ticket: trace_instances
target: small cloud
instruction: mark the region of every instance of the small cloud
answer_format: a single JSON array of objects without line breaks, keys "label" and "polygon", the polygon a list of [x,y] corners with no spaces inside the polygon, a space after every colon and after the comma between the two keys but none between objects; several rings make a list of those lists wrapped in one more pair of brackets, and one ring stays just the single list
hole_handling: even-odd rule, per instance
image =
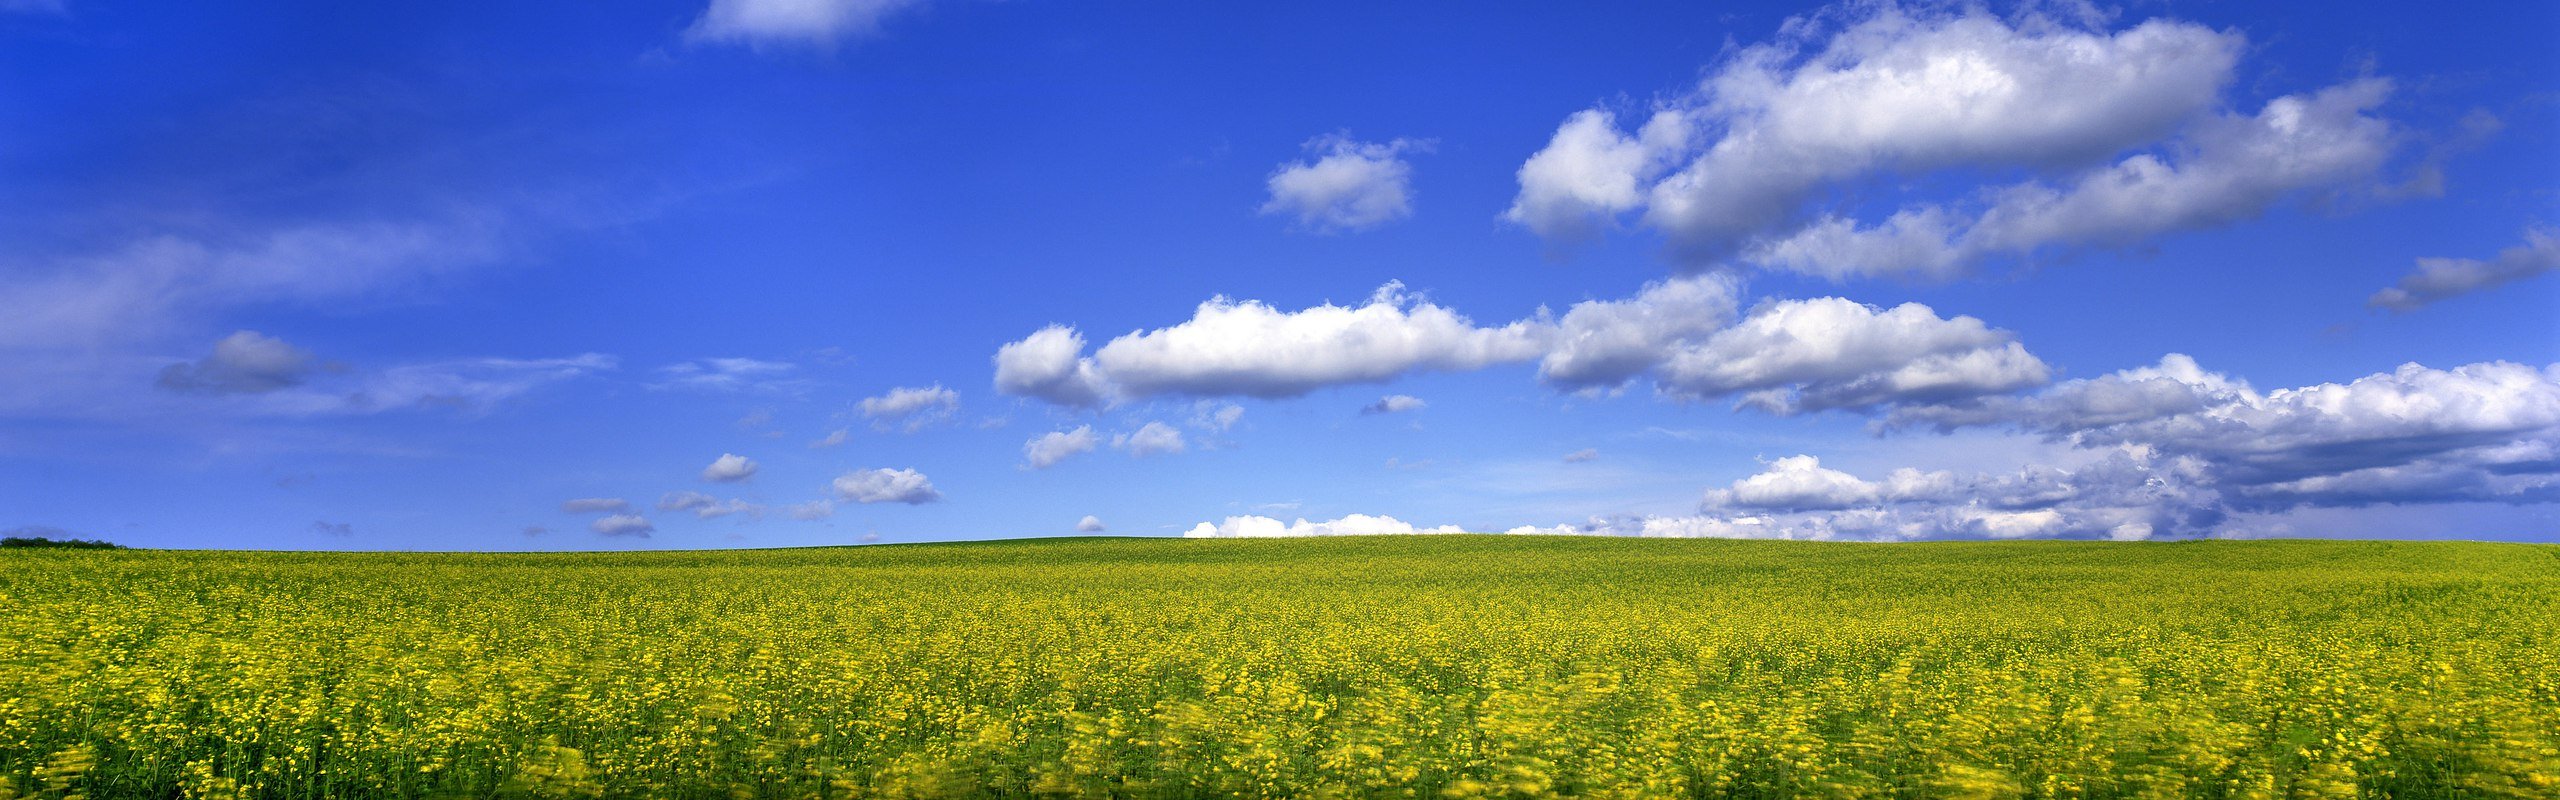
[{"label": "small cloud", "polygon": [[1105,531],[1104,523],[1098,517],[1091,515],[1086,515],[1076,524],[1075,529],[1080,532],[1089,533],[1095,533]]},{"label": "small cloud", "polygon": [[551,529],[543,526],[535,525],[533,526],[527,526],[522,529],[522,534],[527,537],[538,537],[551,532]]},{"label": "small cloud", "polygon": [[1263,215],[1282,214],[1293,216],[1301,227],[1323,232],[1363,230],[1412,215],[1411,166],[1401,157],[1408,152],[1428,152],[1431,143],[1400,139],[1384,143],[1360,142],[1336,133],[1311,140],[1305,146],[1315,159],[1283,164],[1266,180],[1270,196],[1260,210]]},{"label": "small cloud", "polygon": [[656,504],[660,511],[690,511],[699,518],[709,519],[741,513],[759,517],[765,509],[761,506],[734,498],[724,501],[705,493],[686,490],[668,493]]},{"label": "small cloud", "polygon": [[621,498],[579,498],[564,501],[560,507],[563,512],[575,514],[590,513],[622,513],[630,510],[630,502]]},{"label": "small cloud", "polygon": [[749,458],[735,454],[723,454],[701,472],[700,477],[705,481],[725,483],[743,481],[753,476],[759,468],[758,463]]},{"label": "small cloud", "polygon": [[347,537],[353,535],[354,531],[351,523],[339,522],[316,521],[312,523],[311,528],[314,532],[333,537]]},{"label": "small cloud", "polygon": [[925,475],[912,469],[891,469],[882,468],[851,471],[834,479],[831,486],[841,499],[864,504],[891,502],[914,505],[938,501],[942,496]]},{"label": "small cloud", "polygon": [[1196,406],[1189,424],[1198,429],[1214,432],[1223,432],[1231,429],[1241,418],[1245,411],[1241,406],[1231,403],[1202,402]]},{"label": "small cloud", "polygon": [[1566,454],[1562,459],[1567,463],[1583,463],[1595,460],[1599,457],[1599,451],[1593,448],[1586,448]]},{"label": "small cloud", "polygon": [[156,384],[163,389],[179,392],[214,394],[257,393],[274,391],[300,385],[312,367],[312,355],[279,339],[243,329],[217,341],[210,355],[200,361],[171,364],[160,373]]},{"label": "small cloud", "polygon": [[898,387],[879,397],[865,398],[859,402],[859,410],[877,429],[888,430],[894,427],[910,433],[949,419],[958,410],[958,393],[938,384],[927,387]]},{"label": "small cloud", "polygon": [[1360,414],[1365,415],[1389,414],[1420,410],[1427,407],[1427,403],[1422,399],[1409,395],[1397,394],[1387,396],[1376,402],[1362,408]]},{"label": "small cloud", "polygon": [[744,43],[753,46],[775,43],[829,46],[844,38],[875,34],[884,19],[904,9],[922,4],[922,0],[712,0],[702,15],[683,34],[688,43]]},{"label": "small cloud", "polygon": [[631,514],[617,514],[594,520],[589,527],[593,532],[608,536],[631,536],[646,539],[654,530],[654,525],[644,517]]},{"label": "small cloud", "polygon": [[1163,423],[1151,421],[1134,432],[1115,436],[1112,443],[1115,448],[1125,449],[1134,456],[1181,453],[1187,449],[1187,443],[1179,430]]},{"label": "small cloud", "polygon": [[2417,271],[2405,277],[2395,286],[2382,289],[2369,299],[2369,306],[2399,312],[2412,311],[2426,304],[2560,270],[2560,228],[2535,228],[2525,231],[2523,244],[2507,248],[2489,260],[2435,257],[2417,259]]},{"label": "small cloud", "polygon": [[1072,430],[1049,432],[1026,441],[1023,448],[1026,465],[1034,469],[1045,469],[1072,456],[1090,451],[1097,446],[1099,438],[1090,426],[1080,426]]},{"label": "small cloud", "polygon": [[823,499],[787,506],[784,512],[793,520],[809,521],[822,520],[833,516],[836,507],[832,501]]},{"label": "small cloud", "polygon": [[1274,518],[1251,515],[1227,518],[1221,523],[1202,522],[1183,534],[1188,538],[1256,538],[1402,534],[1452,534],[1465,532],[1461,527],[1447,525],[1425,528],[1415,526],[1392,517],[1352,514],[1336,520],[1312,522],[1302,518],[1288,524]]}]

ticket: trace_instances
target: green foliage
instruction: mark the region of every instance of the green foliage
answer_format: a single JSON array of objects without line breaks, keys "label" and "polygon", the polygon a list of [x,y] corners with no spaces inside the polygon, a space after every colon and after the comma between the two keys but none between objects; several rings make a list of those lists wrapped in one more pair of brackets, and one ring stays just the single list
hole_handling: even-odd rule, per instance
[{"label": "green foliage", "polygon": [[800,550],[610,554],[326,554],[23,550],[0,553],[0,797],[1668,797],[2560,797],[2560,547],[2454,543],[2314,542],[1836,544],[1467,536],[1252,541],[1084,540]]},{"label": "green foliage", "polygon": [[122,549],[122,546],[101,540],[75,539],[54,539],[43,536],[9,536],[0,538],[0,548],[56,548],[79,549]]}]

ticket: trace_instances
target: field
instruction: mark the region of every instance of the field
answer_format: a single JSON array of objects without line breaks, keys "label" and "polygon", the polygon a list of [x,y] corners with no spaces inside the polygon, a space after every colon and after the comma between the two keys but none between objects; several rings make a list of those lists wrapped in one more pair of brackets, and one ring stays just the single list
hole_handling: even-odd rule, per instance
[{"label": "field", "polygon": [[1675,797],[2560,797],[2560,547],[2454,543],[2308,542],[1841,544],[1466,536],[1244,541],[1094,539],[798,550],[621,554],[313,554],[132,551],[0,551],[0,797],[575,797],[1134,796]]}]

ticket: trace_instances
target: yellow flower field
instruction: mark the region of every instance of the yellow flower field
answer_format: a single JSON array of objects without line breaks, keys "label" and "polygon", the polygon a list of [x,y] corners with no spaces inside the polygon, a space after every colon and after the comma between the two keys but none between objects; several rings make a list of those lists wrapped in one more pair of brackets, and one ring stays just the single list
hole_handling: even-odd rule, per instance
[{"label": "yellow flower field", "polygon": [[616,554],[321,554],[121,551],[0,551],[0,797],[1671,797],[2560,797],[2560,547],[2400,542],[1962,543],[1884,545],[1456,536],[1254,541],[1074,540],[798,550]]}]

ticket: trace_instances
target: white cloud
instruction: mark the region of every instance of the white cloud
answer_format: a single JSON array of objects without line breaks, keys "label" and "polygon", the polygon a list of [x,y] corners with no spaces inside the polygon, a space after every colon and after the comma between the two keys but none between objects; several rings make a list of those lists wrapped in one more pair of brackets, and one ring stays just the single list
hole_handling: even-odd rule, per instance
[{"label": "white cloud", "polygon": [[1086,515],[1075,526],[1076,531],[1086,533],[1097,533],[1105,530],[1105,525],[1098,517],[1091,515]]},{"label": "white cloud", "polygon": [[1342,518],[1314,523],[1302,518],[1288,524],[1273,518],[1253,515],[1228,517],[1216,524],[1202,522],[1185,532],[1186,538],[1257,538],[1399,534],[1451,534],[1466,532],[1455,526],[1420,528],[1392,517],[1351,514]]},{"label": "white cloud", "polygon": [[1133,456],[1181,453],[1187,449],[1187,444],[1180,430],[1160,422],[1150,421],[1135,432],[1115,435],[1112,441],[1113,447],[1127,450]]},{"label": "white cloud", "polygon": [[898,387],[881,396],[862,399],[858,404],[860,412],[884,430],[893,425],[912,433],[922,428],[948,419],[958,409],[958,393],[937,384],[927,387]]},{"label": "white cloud", "polygon": [[1699,344],[1677,350],[1658,371],[1657,380],[1665,392],[1695,399],[1742,394],[1742,403],[1775,413],[1864,408],[1903,402],[1954,399],[2009,392],[2044,384],[2050,371],[2007,332],[1993,329],[1968,315],[1941,319],[1928,307],[1910,302],[1886,311],[1835,297],[1768,303],[1731,328],[1716,332]]},{"label": "white cloud", "polygon": [[1577,302],[1553,325],[1554,331],[1539,368],[1540,379],[1556,387],[1575,390],[1615,388],[1661,364],[1678,346],[1696,341],[1733,324],[1738,304],[1735,280],[1722,275],[1706,274],[1648,283],[1629,299]]},{"label": "white cloud", "polygon": [[925,475],[912,469],[882,469],[855,470],[833,479],[832,486],[840,499],[864,504],[894,502],[914,505],[937,501],[942,497]]},{"label": "white cloud", "polygon": [[1642,205],[1646,185],[1666,167],[1669,160],[1686,148],[1693,133],[1687,117],[1678,113],[1657,113],[1632,137],[1619,134],[1613,113],[1594,108],[1568,116],[1546,147],[1529,158],[1518,171],[1519,194],[1502,217],[1549,238],[1570,241],[1590,237],[1602,221]]},{"label": "white cloud", "polygon": [[1429,404],[1420,398],[1409,395],[1396,394],[1386,396],[1376,402],[1362,408],[1360,414],[1367,415],[1399,413],[1424,409]]},{"label": "white cloud", "polygon": [[2377,292],[2369,301],[2370,306],[2401,312],[2411,311],[2429,303],[2550,272],[2560,271],[2560,229],[2534,228],[2525,231],[2525,243],[2501,250],[2494,259],[2487,261],[2463,258],[2422,258],[2417,260],[2417,271],[2403,278],[2397,285]]},{"label": "white cloud", "polygon": [[1545,312],[1499,327],[1480,327],[1449,308],[1414,300],[1391,282],[1363,307],[1325,305],[1294,312],[1219,297],[1201,305],[1188,323],[1116,337],[1090,357],[1081,355],[1082,337],[1055,325],[998,351],[998,389],[1073,406],[1160,395],[1291,397],[1332,386],[1385,382],[1419,371],[1467,371],[1505,363],[1539,360],[1541,379],[1560,390],[1610,390],[1649,372],[1663,392],[1688,400],[1740,394],[1745,405],[1781,414],[1943,400],[2009,392],[2045,383],[2049,369],[2007,333],[1971,317],[1940,318],[1926,306],[1908,304],[1884,311],[1835,297],[1766,303],[1735,323],[1735,288],[1730,277],[1698,276],[1650,283],[1629,299],[1579,302],[1559,318]]},{"label": "white cloud", "polygon": [[2060,384],[2035,395],[1898,409],[1886,419],[1886,427],[2008,426],[2088,447],[2130,447],[2199,463],[2233,509],[2260,510],[2301,506],[2446,501],[2535,502],[2560,498],[2560,365],[2541,368],[2505,362],[2477,363],[2441,371],[2415,364],[2349,381],[2259,392],[2245,382],[2202,370],[2189,358],[2172,354],[2156,366]]},{"label": "white cloud", "polygon": [[1246,411],[1240,406],[1230,403],[1217,403],[1203,401],[1196,406],[1190,422],[1193,427],[1210,432],[1224,432],[1230,430],[1241,418]]},{"label": "white cloud", "polygon": [[1814,456],[1796,456],[1774,460],[1765,471],[1736,482],[1728,489],[1714,490],[1709,493],[1709,505],[1731,505],[1746,508],[1769,508],[1789,510],[1846,508],[1877,503],[1881,494],[1879,488],[1846,473],[1823,468]]},{"label": "white cloud", "polygon": [[1099,437],[1090,426],[1080,426],[1072,430],[1048,432],[1026,441],[1023,450],[1026,465],[1034,469],[1045,469],[1072,456],[1093,450],[1099,444]]},{"label": "white cloud", "polygon": [[1163,395],[1293,397],[1334,385],[1384,382],[1414,371],[1467,371],[1493,364],[1531,360],[1542,352],[1540,327],[1527,321],[1499,328],[1478,328],[1462,315],[1408,295],[1400,284],[1389,283],[1358,307],[1323,305],[1288,313],[1262,303],[1218,297],[1199,305],[1192,320],[1171,327],[1128,334],[1111,340],[1089,357],[1079,357],[1084,340],[1071,329],[1053,326],[1001,348],[997,356],[997,387],[1006,393],[1043,398],[1062,405],[1100,406],[1106,397],[1139,398]]},{"label": "white cloud", "polygon": [[[2293,195],[2369,184],[2394,146],[2389,124],[2366,114],[2390,92],[2388,81],[2369,79],[2271,101],[2255,116],[2225,111],[2222,98],[2246,45],[2241,36],[2175,20],[2155,20],[2113,31],[2033,12],[2005,21],[1978,7],[1912,9],[1889,3],[1843,7],[1789,22],[1776,41],[1744,48],[1710,71],[1694,91],[1660,103],[1636,135],[1621,134],[1615,116],[1597,109],[1574,113],[1520,171],[1520,194],[1505,217],[1545,236],[1571,240],[1633,211],[1689,258],[1710,262],[1737,255],[1766,266],[1835,278],[1883,274],[1946,278],[1993,254],[2028,253],[2049,246],[2120,246],[2171,232],[2244,220]],[[1853,185],[1942,172],[1992,175],[2023,170],[2067,176],[2058,189],[2039,181],[1980,189],[1980,210],[1916,203],[1869,225],[1823,212],[1820,205]]]},{"label": "white cloud", "polygon": [[654,525],[644,517],[628,514],[617,514],[600,518],[590,523],[590,529],[596,533],[609,536],[630,536],[646,538],[654,531]]},{"label": "white cloud", "polygon": [[808,448],[813,449],[822,449],[842,446],[851,440],[851,430],[841,428],[829,432],[826,436],[809,443]]},{"label": "white cloud", "polygon": [[2251,218],[2301,192],[2367,183],[2393,151],[2392,126],[2365,113],[2388,97],[2390,82],[2371,78],[2308,95],[2277,98],[2254,117],[2225,117],[2198,122],[2183,140],[2176,158],[2144,152],[2056,187],[2034,181],[1987,191],[1987,207],[1968,223],[1961,213],[1933,205],[1903,209],[1872,229],[1829,216],[1789,237],[1757,246],[1749,256],[1758,263],[1838,280],[1858,275],[1914,274],[1947,278],[1995,253],[2026,254],[2052,246],[2125,246],[2175,231],[2212,227]]},{"label": "white cloud", "polygon": [[1312,160],[1284,164],[1268,178],[1269,198],[1260,210],[1264,214],[1290,214],[1301,226],[1320,231],[1362,230],[1411,215],[1411,167],[1402,157],[1405,153],[1428,151],[1429,143],[1400,139],[1385,143],[1360,142],[1341,135],[1327,135],[1309,141],[1305,148],[1317,156]]},{"label": "white cloud", "polygon": [[170,365],[160,373],[157,383],[161,388],[185,392],[226,393],[252,393],[273,391],[299,385],[310,370],[312,358],[309,353],[282,340],[252,331],[242,330],[233,333],[216,342],[211,354],[202,360]]},{"label": "white cloud", "polygon": [[713,482],[736,482],[745,480],[753,476],[760,467],[753,459],[740,455],[724,453],[701,471],[700,476],[702,480]]},{"label": "white cloud", "polygon": [[874,34],[884,19],[902,10],[923,4],[922,0],[712,0],[702,15],[685,32],[685,39],[694,42],[742,43],[757,44],[773,42],[827,46],[846,38]]},{"label": "white cloud", "polygon": [[620,513],[628,511],[631,506],[627,500],[620,498],[578,498],[564,501],[561,506],[561,510],[566,513]]},{"label": "white cloud", "polygon": [[1081,356],[1085,343],[1081,334],[1066,326],[1050,325],[1021,340],[1001,346],[995,356],[995,386],[1000,393],[1037,398],[1060,406],[1099,407],[1109,402],[1106,386],[1092,359]]},{"label": "white cloud", "polygon": [[1562,460],[1567,463],[1585,463],[1597,460],[1600,454],[1598,450],[1591,448],[1586,448],[1565,454]]},{"label": "white cloud", "polygon": [[655,507],[662,511],[690,511],[699,518],[709,519],[741,513],[760,517],[765,510],[763,506],[735,498],[723,501],[709,494],[687,490],[681,490],[664,495]]}]

